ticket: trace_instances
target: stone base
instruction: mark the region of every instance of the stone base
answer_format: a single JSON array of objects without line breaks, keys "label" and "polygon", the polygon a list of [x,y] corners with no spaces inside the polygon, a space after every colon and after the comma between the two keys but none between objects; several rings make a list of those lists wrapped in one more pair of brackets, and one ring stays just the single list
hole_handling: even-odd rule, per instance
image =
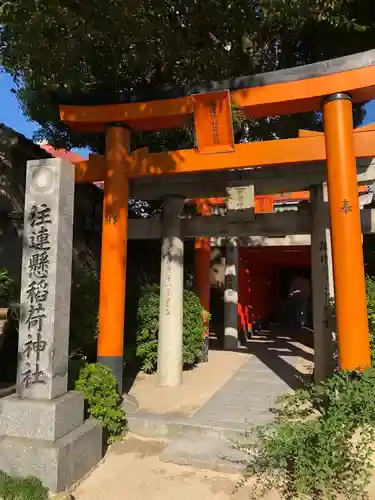
[{"label": "stone base", "polygon": [[225,327],[224,336],[224,349],[227,350],[237,350],[240,346],[238,329],[230,327]]},{"label": "stone base", "polygon": [[28,439],[45,440],[54,442],[82,424],[84,420],[84,399],[82,393],[71,391],[52,400],[33,400],[20,398],[17,394],[10,395],[0,400],[0,436],[8,436]]},{"label": "stone base", "polygon": [[53,494],[55,493],[49,493],[49,500],[74,500],[71,494],[70,494],[66,492],[62,492],[64,493],[59,493]]},{"label": "stone base", "polygon": [[188,465],[202,469],[207,469],[222,473],[235,474],[244,472],[249,458],[247,454],[234,448],[232,442],[222,439],[218,435],[204,436],[191,436],[181,436],[166,447],[160,457],[162,461],[175,463],[179,465]]},{"label": "stone base", "polygon": [[127,416],[128,415],[133,414],[138,410],[139,406],[137,399],[133,396],[129,394],[123,394],[122,405],[123,408]]},{"label": "stone base", "polygon": [[10,475],[19,476],[34,476],[40,479],[47,488],[54,492],[60,492],[66,490],[91,470],[102,459],[102,428],[100,423],[94,420],[87,420],[81,425],[54,442],[49,441],[5,436],[0,436],[0,469]]}]

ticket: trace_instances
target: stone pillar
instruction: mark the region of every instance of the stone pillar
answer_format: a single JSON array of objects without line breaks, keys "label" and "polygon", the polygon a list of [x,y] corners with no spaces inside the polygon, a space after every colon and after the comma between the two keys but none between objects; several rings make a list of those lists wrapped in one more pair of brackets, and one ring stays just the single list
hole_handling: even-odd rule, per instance
[{"label": "stone pillar", "polygon": [[64,490],[83,476],[102,458],[102,430],[100,425],[91,419],[84,422],[84,403],[82,394],[67,391],[70,306],[72,248],[74,198],[74,166],[59,159],[36,161],[29,161],[27,166],[20,308],[17,393],[0,400],[0,469],[7,473],[25,476],[32,475],[39,477],[45,485],[54,492]]},{"label": "stone pillar", "polygon": [[338,341],[339,361],[341,370],[352,370],[363,369],[371,365],[369,334],[366,301],[365,281],[361,226],[358,191],[356,161],[353,148],[353,126],[352,105],[350,96],[340,93],[329,97],[325,102],[323,108],[324,129],[327,161],[327,180],[329,199],[329,206],[335,291],[335,303]]},{"label": "stone pillar", "polygon": [[164,199],[163,216],[163,233],[161,263],[159,332],[158,343],[158,368],[159,382],[161,386],[178,387],[182,382],[183,322],[183,295],[184,273],[183,261],[184,247],[181,235],[181,216],[184,205],[184,198],[176,196],[169,196]]},{"label": "stone pillar", "polygon": [[238,315],[238,281],[239,259],[239,243],[237,238],[230,238],[227,240],[226,253],[225,278],[224,305],[224,349],[232,350],[239,348]]},{"label": "stone pillar", "polygon": [[335,324],[332,306],[329,301],[334,299],[334,290],[331,245],[331,238],[329,226],[328,201],[327,184],[312,187],[310,196],[311,204],[311,260],[313,323],[314,333],[314,378],[316,383],[326,380],[332,374],[335,367]]}]

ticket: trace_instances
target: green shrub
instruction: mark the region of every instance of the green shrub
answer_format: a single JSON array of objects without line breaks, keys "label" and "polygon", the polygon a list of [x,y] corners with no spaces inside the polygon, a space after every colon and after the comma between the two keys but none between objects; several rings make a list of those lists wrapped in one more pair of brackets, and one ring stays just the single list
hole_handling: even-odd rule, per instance
[{"label": "green shrub", "polygon": [[191,366],[195,364],[199,361],[202,351],[202,347],[204,342],[204,325],[203,314],[204,310],[201,305],[198,295],[190,289],[185,289],[183,296],[183,363],[186,365]]},{"label": "green shrub", "polygon": [[24,478],[12,477],[0,471],[0,500],[48,500],[48,489],[43,486],[40,480],[33,477]]},{"label": "green shrub", "polygon": [[12,305],[15,301],[19,302],[19,295],[20,291],[19,288],[14,280],[10,275],[8,270],[4,268],[0,268],[0,299],[7,304]]},{"label": "green shrub", "polygon": [[70,357],[79,357],[90,360],[94,360],[96,356],[96,343],[98,335],[99,280],[99,274],[87,265],[78,264],[74,264],[72,275],[71,302],[70,329]]},{"label": "green shrub", "polygon": [[[375,365],[375,278],[370,276],[366,276],[366,291],[367,311],[369,328],[372,365]],[[335,315],[335,302],[334,297],[330,298],[328,307],[333,318]],[[337,339],[337,335],[335,335],[336,338],[334,348],[335,364],[338,368],[338,358]]]},{"label": "green shrub", "polygon": [[11,276],[7,269],[0,268],[0,307],[10,307],[11,313],[6,323],[3,333],[0,337],[0,379],[4,381],[14,381],[16,377],[17,367],[18,337],[19,305],[20,291],[19,286]]},{"label": "green shrub", "polygon": [[370,337],[371,353],[373,366],[375,363],[375,279],[372,277],[366,277],[366,287],[367,307],[369,327]]},{"label": "green shrub", "polygon": [[[141,293],[138,310],[137,349],[136,353],[141,365],[141,369],[147,373],[155,372],[157,365],[158,333],[159,321],[160,287],[155,284],[143,286]],[[203,344],[204,336],[203,310],[198,297],[192,290],[186,289],[183,296],[183,364],[191,366],[198,362],[201,354]]]},{"label": "green shrub", "polygon": [[121,405],[122,399],[118,392],[117,382],[110,369],[100,364],[95,363],[85,365],[81,370],[78,379],[75,384],[75,390],[82,392],[88,405],[88,412],[91,417],[100,421],[107,432],[110,441],[114,441],[122,436],[126,428],[126,423],[125,412]]},{"label": "green shrub", "polygon": [[275,410],[276,417],[275,422],[263,427],[256,428],[253,443],[238,446],[249,455],[249,461],[246,477],[255,476],[256,480],[252,498],[261,498],[265,493],[273,488],[277,489],[285,499],[335,499],[340,497],[352,500],[368,498],[367,489],[371,476],[372,462],[372,451],[370,446],[374,438],[375,412],[375,369],[368,369],[363,374],[359,372],[336,374],[324,384],[310,387],[280,398],[281,407]]}]

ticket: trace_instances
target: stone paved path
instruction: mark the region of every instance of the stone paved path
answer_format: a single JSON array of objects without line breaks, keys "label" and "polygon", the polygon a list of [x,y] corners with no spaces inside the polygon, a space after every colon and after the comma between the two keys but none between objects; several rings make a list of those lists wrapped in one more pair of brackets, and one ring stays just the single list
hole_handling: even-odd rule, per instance
[{"label": "stone paved path", "polygon": [[[185,413],[184,408],[185,397],[183,390],[188,389],[187,393],[193,401],[194,390],[198,392],[201,388],[199,378],[194,380],[194,386],[185,386],[174,394],[174,398],[178,400],[182,411],[174,411],[167,413],[163,411],[139,411],[130,418],[130,428],[134,433],[151,437],[176,437],[176,433],[186,432],[184,427],[227,429],[240,431],[248,428],[250,424],[259,425],[267,422],[273,417],[268,408],[274,406],[277,397],[300,386],[303,375],[303,363],[312,363],[313,351],[298,341],[276,333],[270,333],[249,342],[246,357],[227,379],[217,386],[216,391],[212,391],[210,397],[204,401],[193,410]],[[217,363],[212,366],[214,372],[208,370],[208,375],[211,379],[220,371],[220,367]],[[148,434],[153,428],[162,429],[159,433]],[[165,429],[174,427],[173,432],[166,434]],[[206,377],[205,373],[201,372],[202,377]],[[221,361],[225,364],[225,356]],[[142,424],[144,428],[142,433]]]},{"label": "stone paved path", "polygon": [[[144,440],[130,434],[124,442],[112,446],[103,463],[74,492],[75,500],[109,500],[121,498],[160,500],[192,500],[248,500],[250,491],[246,488],[234,492],[235,485],[240,478],[245,457],[232,447],[232,440],[217,430],[244,430],[250,426],[247,422],[261,425],[272,417],[268,410],[278,396],[298,386],[304,364],[311,364],[312,350],[290,339],[274,335],[260,341],[253,341],[249,344],[248,359],[242,363],[216,392],[195,411],[186,413],[156,413],[142,410],[137,418],[144,421],[144,435],[148,436],[157,429],[151,425],[157,420],[160,427],[168,427],[171,423],[175,426],[174,437],[169,443]],[[272,491],[264,500],[280,500],[279,495]],[[190,409],[194,406],[191,400],[188,405]],[[219,370],[220,366],[214,365],[214,370]],[[170,409],[175,407],[170,403]]]},{"label": "stone paved path", "polygon": [[241,424],[246,422],[258,425],[269,421],[272,416],[268,409],[273,406],[278,396],[285,393],[290,392],[301,385],[302,372],[297,367],[301,360],[312,362],[313,351],[297,341],[293,341],[288,337],[270,334],[259,339],[255,339],[248,344],[249,358],[215,394],[192,416],[191,420],[198,424],[211,425],[220,422],[229,422]]},{"label": "stone paved path", "polygon": [[[284,393],[291,392],[301,384],[301,373],[297,370],[298,364],[302,357],[307,361],[311,358],[312,354],[297,342],[293,342],[289,339],[274,337],[264,341],[254,341],[248,346],[251,353],[248,359],[219,391],[206,402],[189,420],[191,425],[214,429],[228,429],[248,430],[251,425],[261,425],[272,421],[272,413],[268,410],[274,406],[278,397]],[[168,445],[161,456],[163,460],[180,464],[187,464],[230,473],[242,470],[246,456],[233,449],[232,440],[217,432],[207,432],[203,435],[195,436],[182,431],[180,436]]]},{"label": "stone paved path", "polygon": [[[124,442],[112,445],[104,460],[92,474],[79,484],[73,493],[75,500],[219,500],[249,500],[249,490],[246,486],[235,492],[235,487],[241,476],[220,472],[200,469],[195,467],[177,465],[160,461],[159,456],[165,444],[152,441],[140,441],[129,436]],[[280,500],[279,495],[269,495],[263,500]]]},{"label": "stone paved path", "polygon": [[[207,425],[222,422],[229,422],[241,424],[248,422],[259,424],[269,421],[271,417],[269,410],[279,395],[292,390],[288,384],[268,367],[264,361],[252,355],[249,359],[216,394],[191,418],[193,422]],[[297,356],[281,357],[287,364],[296,365]],[[270,356],[264,351],[264,356]]]}]

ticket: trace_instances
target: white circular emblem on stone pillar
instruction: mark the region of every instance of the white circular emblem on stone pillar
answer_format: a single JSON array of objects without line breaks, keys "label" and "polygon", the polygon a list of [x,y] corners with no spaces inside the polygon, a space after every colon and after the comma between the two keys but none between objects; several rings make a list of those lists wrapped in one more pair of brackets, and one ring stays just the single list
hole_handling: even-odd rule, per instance
[{"label": "white circular emblem on stone pillar", "polygon": [[54,185],[54,173],[51,169],[44,167],[37,167],[32,174],[31,183],[31,189],[36,193],[48,193],[53,191]]}]

